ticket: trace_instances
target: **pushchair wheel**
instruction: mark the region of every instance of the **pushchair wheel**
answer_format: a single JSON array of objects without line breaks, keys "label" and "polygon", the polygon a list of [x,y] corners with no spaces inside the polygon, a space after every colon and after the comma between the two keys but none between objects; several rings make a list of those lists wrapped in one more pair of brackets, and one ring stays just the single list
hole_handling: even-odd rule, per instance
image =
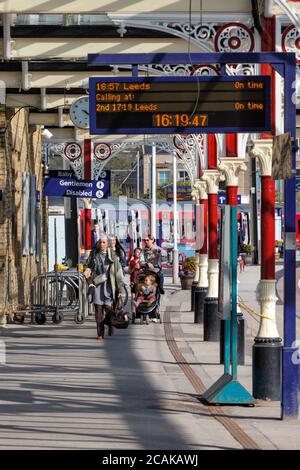
[{"label": "pushchair wheel", "polygon": [[74,320],[76,324],[83,324],[85,320],[84,316],[81,314],[76,313],[74,316]]},{"label": "pushchair wheel", "polygon": [[149,323],[149,314],[147,314],[144,316],[144,320],[147,326]]},{"label": "pushchair wheel", "polygon": [[26,316],[15,313],[13,317],[14,322],[23,324],[25,320],[25,317]]},{"label": "pushchair wheel", "polygon": [[46,315],[43,313],[40,312],[35,314],[35,320],[37,324],[41,325],[45,323],[46,321]]},{"label": "pushchair wheel", "polygon": [[57,313],[59,314],[54,313],[52,317],[52,320],[54,324],[60,324],[63,320],[63,314],[60,312]]}]

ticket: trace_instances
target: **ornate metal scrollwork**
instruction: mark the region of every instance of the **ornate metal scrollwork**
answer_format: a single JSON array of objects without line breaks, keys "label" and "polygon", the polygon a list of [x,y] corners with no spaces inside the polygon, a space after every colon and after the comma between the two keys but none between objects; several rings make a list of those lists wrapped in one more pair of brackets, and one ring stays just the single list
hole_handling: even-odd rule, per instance
[{"label": "ornate metal scrollwork", "polygon": [[300,35],[297,28],[293,25],[290,25],[283,31],[282,36],[282,50],[285,52],[295,52],[297,58],[297,62],[300,63]]},{"label": "ornate metal scrollwork", "polygon": [[220,27],[217,32],[214,39],[215,46],[215,50],[219,52],[252,52],[254,49],[255,42],[253,33],[248,27],[241,23],[227,23]]}]

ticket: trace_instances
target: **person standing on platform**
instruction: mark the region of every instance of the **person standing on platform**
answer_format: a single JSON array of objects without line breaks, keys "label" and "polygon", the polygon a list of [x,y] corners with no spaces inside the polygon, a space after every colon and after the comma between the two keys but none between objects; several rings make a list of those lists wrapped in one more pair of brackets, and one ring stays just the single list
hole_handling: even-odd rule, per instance
[{"label": "person standing on platform", "polygon": [[118,258],[122,267],[123,273],[124,275],[124,271],[126,266],[126,253],[118,239],[115,235],[112,234],[108,236],[109,243],[109,247],[110,247],[112,251]]},{"label": "person standing on platform", "polygon": [[108,245],[108,238],[106,234],[101,234],[97,244],[97,249],[89,260],[87,267],[91,269],[92,274],[91,278],[92,282],[89,287],[92,294],[92,302],[94,303],[95,311],[95,318],[97,326],[97,340],[103,340],[105,335],[105,324],[108,325],[108,333],[110,337],[113,333],[113,326],[111,325],[109,312],[113,305],[124,293],[124,286],[122,268],[117,256],[114,256]]}]

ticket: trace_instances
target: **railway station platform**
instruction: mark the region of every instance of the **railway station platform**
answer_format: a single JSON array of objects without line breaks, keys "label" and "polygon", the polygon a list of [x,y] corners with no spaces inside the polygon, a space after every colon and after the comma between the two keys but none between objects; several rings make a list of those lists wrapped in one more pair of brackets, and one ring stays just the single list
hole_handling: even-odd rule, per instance
[{"label": "railway station platform", "polygon": [[[193,323],[193,314],[190,310],[190,292],[181,290],[170,283],[170,278],[166,278],[166,292],[162,306],[163,323],[131,324],[127,330],[119,330],[102,342],[96,341],[96,330],[93,317],[80,326],[68,320],[56,326],[51,322],[41,325],[8,325],[0,330],[0,339],[6,345],[6,364],[1,364],[0,405],[1,418],[0,429],[0,449],[162,449],[220,450],[225,449],[300,449],[300,421],[280,421],[280,402],[256,402],[255,407],[205,406],[198,398],[224,371],[219,362],[219,343],[203,342],[202,325]],[[247,315],[246,366],[239,366],[238,377],[242,384],[251,392],[251,348],[258,325],[255,316]],[[257,310],[255,291],[259,267],[249,266],[240,275],[239,293],[243,302]],[[281,285],[280,272],[281,266],[277,265],[279,290]],[[282,319],[282,307],[278,304],[278,317]]]}]

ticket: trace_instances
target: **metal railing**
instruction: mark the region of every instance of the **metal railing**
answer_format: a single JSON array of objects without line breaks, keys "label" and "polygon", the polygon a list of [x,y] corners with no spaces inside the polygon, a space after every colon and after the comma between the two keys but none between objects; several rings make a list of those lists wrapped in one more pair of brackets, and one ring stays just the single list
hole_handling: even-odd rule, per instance
[{"label": "metal railing", "polygon": [[31,304],[29,310],[31,314],[31,319],[39,324],[45,323],[47,314],[52,314],[52,321],[57,324],[63,320],[65,313],[73,314],[76,323],[83,323],[89,313],[89,308],[87,298],[87,293],[88,285],[82,272],[69,271],[55,271],[43,273],[37,276],[33,281],[31,287]]}]

